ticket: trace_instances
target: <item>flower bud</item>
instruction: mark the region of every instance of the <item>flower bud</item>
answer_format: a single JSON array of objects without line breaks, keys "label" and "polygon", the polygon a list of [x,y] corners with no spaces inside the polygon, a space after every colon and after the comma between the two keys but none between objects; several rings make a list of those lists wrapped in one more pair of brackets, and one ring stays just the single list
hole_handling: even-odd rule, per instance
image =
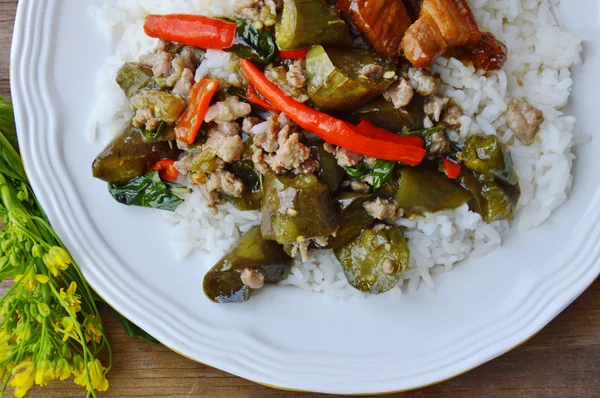
[{"label": "flower bud", "polygon": [[33,256],[33,257],[38,258],[42,258],[42,257],[44,254],[44,250],[42,246],[38,244],[36,244],[32,247],[31,252]]}]

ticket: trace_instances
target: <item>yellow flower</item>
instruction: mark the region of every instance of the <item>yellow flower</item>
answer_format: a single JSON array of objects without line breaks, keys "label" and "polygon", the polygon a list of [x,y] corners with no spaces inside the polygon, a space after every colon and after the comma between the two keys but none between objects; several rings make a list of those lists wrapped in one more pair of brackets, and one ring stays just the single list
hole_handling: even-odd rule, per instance
[{"label": "yellow flower", "polygon": [[97,343],[101,343],[103,336],[102,331],[98,328],[99,322],[96,316],[92,315],[85,318],[84,324],[86,341],[94,340]]},{"label": "yellow flower", "polygon": [[64,336],[63,337],[63,342],[68,340],[69,337],[71,337],[71,332],[73,332],[75,328],[75,323],[72,317],[64,317],[61,321],[61,322],[63,329]]},{"label": "yellow flower", "polygon": [[29,390],[33,386],[34,382],[35,374],[35,368],[33,362],[29,360],[25,360],[15,367],[12,371],[13,376],[8,385],[15,387],[14,394],[15,398],[20,398],[24,397]]},{"label": "yellow flower", "polygon": [[40,386],[46,386],[49,382],[54,380],[56,377],[54,369],[51,363],[46,360],[44,360],[37,364],[35,375],[35,383]]},{"label": "yellow flower", "polygon": [[55,372],[56,377],[60,379],[61,381],[65,380],[69,378],[71,374],[71,366],[70,368],[68,361],[64,358],[62,358],[57,361]]},{"label": "yellow flower", "polygon": [[66,303],[69,309],[73,311],[72,313],[75,314],[81,310],[81,303],[79,295],[75,294],[77,286],[76,282],[71,282],[71,283],[66,293],[62,287],[60,291],[60,296],[62,300]]},{"label": "yellow flower", "polygon": [[78,385],[83,387],[87,387],[87,380],[85,370],[85,366],[82,358],[77,354],[73,359],[72,374],[75,376],[74,383]]},{"label": "yellow flower", "polygon": [[42,259],[52,274],[56,277],[60,274],[60,271],[66,270],[72,262],[72,260],[68,252],[64,249],[60,247],[56,246],[51,248],[48,252],[42,256]]},{"label": "yellow flower", "polygon": [[50,279],[45,275],[39,274],[35,274],[33,267],[30,271],[25,274],[16,275],[14,279],[15,283],[20,283],[26,290],[30,291],[34,291],[39,283],[46,284]]},{"label": "yellow flower", "polygon": [[99,391],[105,391],[109,388],[109,383],[104,374],[106,370],[98,359],[94,361],[88,363],[88,369],[91,380],[92,387]]}]

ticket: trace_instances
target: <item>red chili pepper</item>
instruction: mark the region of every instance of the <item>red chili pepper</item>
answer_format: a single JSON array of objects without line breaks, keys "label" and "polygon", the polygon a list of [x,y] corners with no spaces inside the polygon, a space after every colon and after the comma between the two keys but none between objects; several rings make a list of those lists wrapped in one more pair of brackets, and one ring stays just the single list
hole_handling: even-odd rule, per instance
[{"label": "red chili pepper", "polygon": [[306,49],[304,50],[298,50],[280,51],[278,56],[282,59],[305,59],[309,50],[310,49]]},{"label": "red chili pepper", "polygon": [[190,92],[190,100],[186,110],[175,129],[176,137],[179,140],[185,141],[190,144],[193,144],[195,140],[206,113],[209,107],[211,100],[218,88],[219,84],[216,79],[202,79],[193,86]]},{"label": "red chili pepper", "polygon": [[356,130],[359,134],[376,139],[385,140],[403,145],[408,145],[423,148],[424,146],[424,141],[421,137],[414,135],[400,135],[392,133],[385,129],[378,127],[367,120],[363,120],[356,126]]},{"label": "red chili pepper", "polygon": [[397,144],[386,139],[387,135],[378,140],[358,134],[349,123],[325,114],[309,106],[299,102],[287,95],[273,83],[267,79],[263,73],[250,62],[246,60],[240,60],[241,67],[250,81],[256,88],[275,108],[284,113],[301,127],[317,135],[327,142],[365,156],[381,159],[398,161],[412,166],[420,164],[426,153],[424,149],[408,145]]},{"label": "red chili pepper", "polygon": [[147,171],[153,171],[157,170],[161,179],[170,180],[175,180],[179,174],[178,170],[174,167],[175,160],[171,159],[164,159],[159,161],[150,167]]},{"label": "red chili pepper", "polygon": [[145,32],[148,36],[161,39],[165,41],[170,41],[205,49],[221,49],[229,47],[233,44],[236,34],[237,23],[198,15],[172,14],[168,15],[147,15],[144,27]]},{"label": "red chili pepper", "polygon": [[449,158],[445,156],[441,159],[443,160],[444,167],[446,170],[447,174],[450,179],[457,179],[461,171],[461,167],[460,163],[457,163]]},{"label": "red chili pepper", "polygon": [[249,102],[253,103],[262,107],[268,110],[274,111],[278,111],[272,106],[274,105],[271,104],[258,94],[258,93],[255,87],[251,84],[248,87],[246,95]]}]

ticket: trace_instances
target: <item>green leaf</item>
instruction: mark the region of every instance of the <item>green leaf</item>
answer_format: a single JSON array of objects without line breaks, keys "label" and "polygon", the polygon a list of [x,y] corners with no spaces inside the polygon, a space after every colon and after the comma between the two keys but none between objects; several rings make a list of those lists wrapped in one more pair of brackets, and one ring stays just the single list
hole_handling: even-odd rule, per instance
[{"label": "green leaf", "polygon": [[0,131],[4,136],[12,145],[16,152],[19,152],[19,148],[14,117],[12,104],[9,100],[1,96],[0,97]]},{"label": "green leaf", "polygon": [[116,315],[128,336],[131,337],[136,337],[153,344],[160,344],[160,342],[152,336],[126,318],[116,311],[115,310]]},{"label": "green leaf", "polygon": [[397,162],[381,160],[376,160],[372,168],[364,161],[355,166],[346,168],[346,171],[349,176],[356,179],[362,179],[371,176],[373,179],[373,187],[376,189],[388,183],[392,179]]},{"label": "green leaf", "polygon": [[378,160],[374,163],[373,171],[369,174],[373,176],[373,188],[377,189],[386,184],[393,178],[394,172],[395,167],[397,163],[392,161]]},{"label": "green leaf", "polygon": [[371,169],[369,165],[365,162],[361,162],[355,166],[346,168],[346,171],[349,176],[353,178],[362,178],[368,175],[371,171]]},{"label": "green leaf", "polygon": [[122,186],[118,186],[113,184],[109,184],[109,191],[113,198],[119,202],[126,205],[153,208],[170,211],[173,211],[184,201],[175,195],[188,192],[189,194],[190,190],[180,185],[172,183],[166,183],[160,179],[158,171],[152,171],[143,176],[135,178],[128,183]]},{"label": "green leaf", "polygon": [[0,172],[11,178],[28,183],[28,181],[19,152],[13,109],[11,102],[0,95]]},{"label": "green leaf", "polygon": [[277,51],[277,47],[274,39],[271,33],[265,29],[257,29],[253,24],[243,20],[237,21],[236,38],[232,46],[224,50],[232,53],[244,59],[259,63],[268,63],[275,55]]}]

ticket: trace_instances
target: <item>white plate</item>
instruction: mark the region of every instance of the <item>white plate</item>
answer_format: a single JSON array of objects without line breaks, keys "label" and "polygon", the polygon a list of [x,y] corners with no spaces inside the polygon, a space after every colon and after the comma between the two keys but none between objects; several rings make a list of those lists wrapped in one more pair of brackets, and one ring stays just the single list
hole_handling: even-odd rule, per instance
[{"label": "white plate", "polygon": [[[158,211],[120,206],[108,194],[105,183],[92,179],[90,163],[101,147],[89,144],[85,131],[86,122],[95,100],[95,77],[97,68],[113,49],[104,41],[86,10],[93,0],[20,0],[12,56],[11,82],[23,156],[34,188],[55,227],[95,290],[119,311],[174,350],[199,361],[254,381],[287,388],[336,393],[372,393],[411,389],[444,380],[475,367],[511,349],[536,333],[577,297],[600,274],[600,194],[599,190],[600,140],[594,140],[577,149],[576,176],[571,199],[542,227],[529,233],[510,232],[503,248],[481,259],[470,261],[457,267],[454,272],[437,277],[435,290],[423,289],[400,298],[373,297],[366,300],[334,301],[293,288],[270,288],[243,305],[214,305],[204,298],[201,287],[203,274],[198,257],[179,263],[173,259],[164,234],[165,223]],[[584,65],[577,70],[572,109],[580,128],[593,134],[597,129],[600,58],[599,12],[595,0],[568,1],[558,12],[562,21],[593,39],[587,42]]]}]

